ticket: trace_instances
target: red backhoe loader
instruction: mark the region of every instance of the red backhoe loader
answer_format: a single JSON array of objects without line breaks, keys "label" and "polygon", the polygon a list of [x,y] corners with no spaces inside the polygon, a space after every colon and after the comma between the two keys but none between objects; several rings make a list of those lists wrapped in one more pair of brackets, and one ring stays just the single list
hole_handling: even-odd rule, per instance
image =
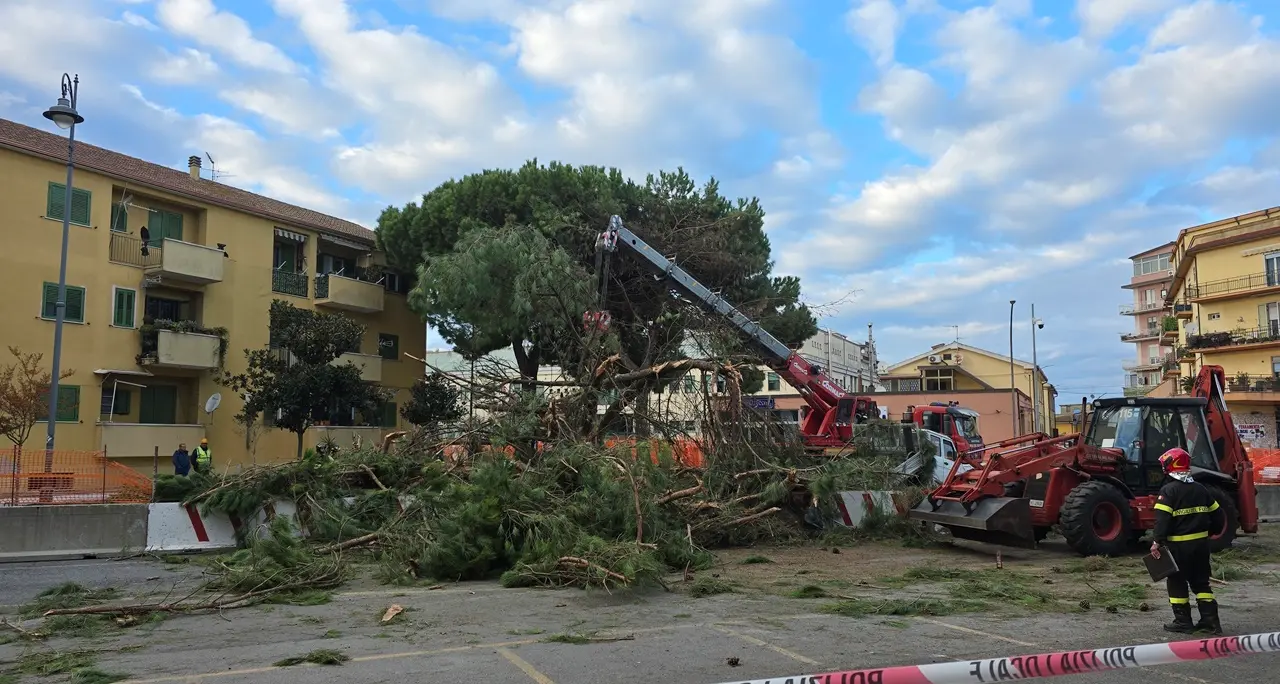
[{"label": "red backhoe loader", "polygon": [[[1123,398],[1094,400],[1084,433],[982,451],[975,459],[959,459],[946,480],[909,513],[910,518],[946,527],[958,538],[1032,548],[1057,524],[1069,546],[1082,555],[1120,555],[1131,549],[1154,524],[1154,501],[1165,479],[1158,458],[1169,448],[1182,447],[1191,454],[1193,477],[1207,486],[1226,514],[1224,528],[1211,535],[1215,552],[1230,546],[1238,530],[1257,532],[1258,516],[1253,470],[1223,398],[1224,372],[1221,366],[1204,366],[1198,374],[1190,397],[1164,398]],[[973,470],[958,472],[961,462],[973,466]]]}]

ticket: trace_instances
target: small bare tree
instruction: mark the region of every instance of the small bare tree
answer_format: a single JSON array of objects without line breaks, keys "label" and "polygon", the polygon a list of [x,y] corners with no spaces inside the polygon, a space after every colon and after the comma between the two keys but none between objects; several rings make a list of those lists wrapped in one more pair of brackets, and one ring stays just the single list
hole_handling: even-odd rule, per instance
[{"label": "small bare tree", "polygon": [[[4,436],[20,449],[28,439],[36,423],[48,417],[48,397],[52,382],[51,373],[42,366],[43,355],[39,353],[24,353],[17,347],[9,345],[8,350],[15,359],[12,363],[0,366],[0,436]],[[67,378],[75,372],[71,368],[60,372],[59,380]]]}]

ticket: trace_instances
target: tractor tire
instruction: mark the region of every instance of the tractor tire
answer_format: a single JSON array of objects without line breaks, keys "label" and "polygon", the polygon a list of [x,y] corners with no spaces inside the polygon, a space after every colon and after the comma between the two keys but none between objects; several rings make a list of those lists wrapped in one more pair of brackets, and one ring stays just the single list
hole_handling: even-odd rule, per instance
[{"label": "tractor tire", "polygon": [[1239,522],[1238,510],[1233,497],[1218,487],[1206,485],[1206,489],[1218,504],[1224,515],[1226,521],[1223,530],[1218,531],[1216,535],[1211,532],[1210,541],[1211,552],[1216,553],[1227,549],[1231,547],[1235,538]]},{"label": "tractor tire", "polygon": [[1106,482],[1094,480],[1082,483],[1073,489],[1066,497],[1061,508],[1060,521],[1061,532],[1070,547],[1082,556],[1120,556],[1128,550],[1132,532],[1132,513],[1128,499],[1117,487]]}]

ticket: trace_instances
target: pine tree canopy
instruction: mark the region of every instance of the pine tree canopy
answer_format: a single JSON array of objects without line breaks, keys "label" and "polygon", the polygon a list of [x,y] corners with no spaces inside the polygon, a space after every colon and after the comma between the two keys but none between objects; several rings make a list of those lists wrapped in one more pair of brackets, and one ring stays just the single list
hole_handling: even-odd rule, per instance
[{"label": "pine tree canopy", "polygon": [[[444,183],[403,208],[387,208],[378,219],[378,242],[393,266],[419,275],[409,303],[459,351],[472,358],[510,346],[525,376],[535,375],[537,364],[548,363],[573,368],[572,339],[581,334],[582,313],[598,307],[594,241],[614,214],[620,215],[628,227],[786,343],[796,346],[817,332],[816,320],[801,301],[797,277],[773,277],[770,244],[763,227],[764,211],[757,199],[728,200],[713,179],[700,186],[682,169],[648,176],[643,184],[627,180],[619,170],[554,163],[542,166],[534,159],[516,170],[488,170]],[[687,334],[704,331],[724,356],[748,353],[745,344],[719,320],[697,311],[672,295],[671,289],[624,249],[614,254],[606,304],[624,363],[638,369],[678,357]]]}]

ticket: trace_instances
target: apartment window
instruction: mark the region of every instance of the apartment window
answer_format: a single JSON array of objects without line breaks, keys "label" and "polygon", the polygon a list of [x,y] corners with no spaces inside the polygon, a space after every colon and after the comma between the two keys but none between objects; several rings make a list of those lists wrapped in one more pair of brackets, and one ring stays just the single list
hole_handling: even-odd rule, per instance
[{"label": "apartment window", "polygon": [[[55,417],[57,422],[79,422],[80,386],[58,384],[58,405]],[[44,407],[40,413],[46,417],[48,413],[48,400],[47,395],[43,401]]]},{"label": "apartment window", "polygon": [[1280,284],[1280,252],[1265,254],[1264,261],[1267,286],[1273,287]]},{"label": "apartment window", "polygon": [[158,385],[142,388],[140,392],[139,423],[150,424],[177,424],[177,387],[173,385]]},{"label": "apartment window", "polygon": [[1272,356],[1271,359],[1272,371],[1273,377],[1280,378],[1280,356]]},{"label": "apartment window", "polygon": [[1280,302],[1272,302],[1259,305],[1259,322],[1258,326],[1262,334],[1271,336],[1280,335]]},{"label": "apartment window", "polygon": [[132,396],[131,389],[108,386],[103,386],[100,409],[100,415],[128,415],[131,410]]},{"label": "apartment window", "polygon": [[397,335],[380,333],[378,339],[379,355],[383,358],[389,360],[398,360],[399,356],[399,339]]},{"label": "apartment window", "polygon": [[112,326],[126,328],[134,328],[136,324],[136,290],[119,287],[113,287],[113,301]]},{"label": "apartment window", "polygon": [[686,393],[693,393],[696,389],[695,381],[692,374],[686,374],[683,379],[683,391]]},{"label": "apartment window", "polygon": [[151,209],[149,213],[148,228],[150,245],[157,247],[161,246],[164,239],[183,240],[183,218],[182,214],[170,211]]},{"label": "apartment window", "polygon": [[1214,313],[1209,313],[1207,316],[1208,320],[1218,320],[1222,317],[1220,312],[1216,312]]},{"label": "apartment window", "polygon": [[1141,276],[1169,270],[1170,268],[1170,253],[1142,258],[1134,261],[1134,276]]},{"label": "apartment window", "polygon": [[924,385],[925,391],[950,391],[954,390],[954,379],[952,369],[925,369],[923,372]]},{"label": "apartment window", "polygon": [[727,383],[726,379],[723,375],[717,374],[715,382],[716,392],[719,393],[724,393],[727,388]]},{"label": "apartment window", "polygon": [[114,232],[128,232],[128,207],[121,203],[112,203],[111,208],[111,223],[110,230]]},{"label": "apartment window", "polygon": [[767,387],[768,391],[780,391],[780,378],[778,374],[770,372],[767,376]]},{"label": "apartment window", "polygon": [[[81,287],[66,285],[66,308],[64,314],[64,320],[69,322],[84,323],[85,288]],[[41,317],[47,320],[56,320],[56,305],[58,297],[58,283],[44,282],[41,312]]]},{"label": "apartment window", "polygon": [[[91,192],[86,190],[72,187],[71,208],[69,222],[89,227],[91,212]],[[66,188],[64,184],[49,182],[45,217],[52,219],[62,220],[64,216],[64,208]]]},{"label": "apartment window", "polygon": [[354,264],[345,258],[328,254],[322,254],[318,256],[319,266],[318,272],[320,275],[334,273],[350,277],[354,276]]},{"label": "apartment window", "polygon": [[901,379],[897,380],[897,388],[899,392],[917,392],[921,391],[921,380],[917,378],[913,378],[911,379]]},{"label": "apartment window", "polygon": [[380,427],[393,428],[397,426],[397,405],[394,401],[383,404],[380,419]]}]

